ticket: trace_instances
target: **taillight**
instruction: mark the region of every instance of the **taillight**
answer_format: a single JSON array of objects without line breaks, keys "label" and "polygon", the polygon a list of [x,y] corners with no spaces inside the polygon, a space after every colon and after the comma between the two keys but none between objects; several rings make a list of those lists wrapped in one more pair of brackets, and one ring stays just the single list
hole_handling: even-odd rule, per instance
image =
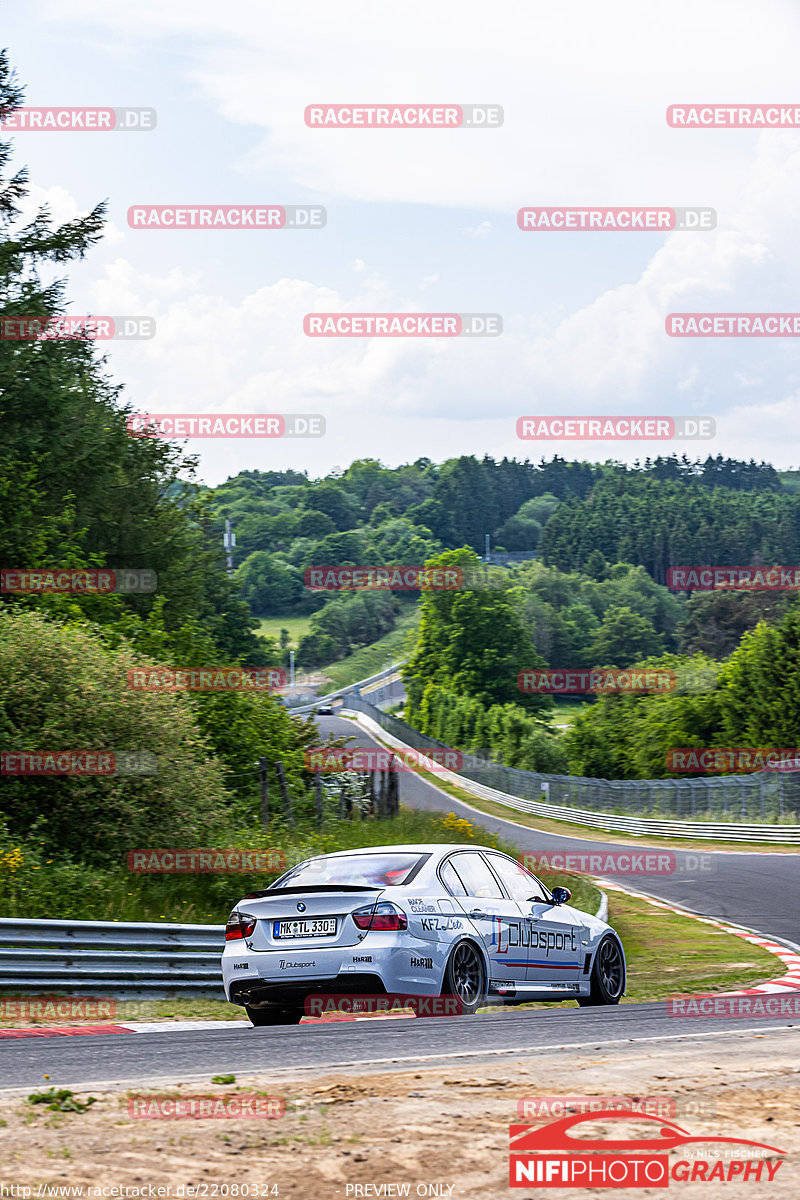
[{"label": "taillight", "polygon": [[407,930],[408,924],[406,915],[390,901],[382,901],[372,905],[365,906],[356,910],[352,913],[353,919],[357,927],[362,930],[373,931],[402,931]]},{"label": "taillight", "polygon": [[251,915],[238,912],[235,908],[231,913],[226,924],[225,937],[225,941],[238,940],[251,937],[256,927],[257,919]]}]

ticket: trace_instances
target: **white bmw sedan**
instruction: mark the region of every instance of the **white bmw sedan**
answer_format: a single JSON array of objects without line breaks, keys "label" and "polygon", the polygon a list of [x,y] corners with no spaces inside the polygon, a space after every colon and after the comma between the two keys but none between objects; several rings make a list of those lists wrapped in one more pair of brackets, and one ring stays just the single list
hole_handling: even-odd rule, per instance
[{"label": "white bmw sedan", "polygon": [[227,1000],[244,1007],[253,1025],[295,1024],[309,1011],[309,1001],[324,996],[378,996],[455,997],[459,1012],[472,1013],[487,1003],[576,1000],[581,1005],[617,1004],[625,992],[626,962],[620,938],[608,924],[569,905],[570,891],[560,886],[551,890],[515,860],[494,849],[451,844],[385,846],[344,851],[309,859],[290,869],[266,890],[240,900],[228,919],[222,969]]}]

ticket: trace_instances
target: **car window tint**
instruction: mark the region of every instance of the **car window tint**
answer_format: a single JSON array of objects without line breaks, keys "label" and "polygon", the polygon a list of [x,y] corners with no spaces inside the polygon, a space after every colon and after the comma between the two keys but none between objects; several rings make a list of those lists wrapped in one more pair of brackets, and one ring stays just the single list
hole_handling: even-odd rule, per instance
[{"label": "car window tint", "polygon": [[523,901],[533,898],[546,900],[547,896],[541,884],[526,870],[516,863],[497,854],[487,854],[488,859],[512,898],[518,901]]},{"label": "car window tint", "polygon": [[445,886],[451,894],[458,896],[466,896],[467,892],[451,861],[447,861],[443,866],[440,873],[442,881]]},{"label": "car window tint", "polygon": [[468,896],[483,898],[503,898],[502,890],[483,858],[475,851],[455,854],[451,860],[466,888]]},{"label": "car window tint", "polygon": [[401,885],[419,864],[421,855],[412,853],[387,852],[382,854],[369,853],[315,858],[299,866],[279,881],[278,888],[288,887],[343,884],[387,887]]}]

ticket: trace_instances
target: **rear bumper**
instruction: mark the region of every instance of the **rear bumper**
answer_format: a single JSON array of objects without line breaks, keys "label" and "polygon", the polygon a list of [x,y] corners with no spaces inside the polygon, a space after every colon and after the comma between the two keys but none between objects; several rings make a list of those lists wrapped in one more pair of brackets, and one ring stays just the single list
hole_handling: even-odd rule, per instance
[{"label": "rear bumper", "polygon": [[285,982],[252,978],[235,980],[231,983],[229,997],[231,1004],[248,1005],[272,1004],[284,1007],[294,1007],[303,1006],[307,997],[317,995],[387,995],[384,980],[377,974],[347,972],[329,978],[319,979],[297,979]]}]

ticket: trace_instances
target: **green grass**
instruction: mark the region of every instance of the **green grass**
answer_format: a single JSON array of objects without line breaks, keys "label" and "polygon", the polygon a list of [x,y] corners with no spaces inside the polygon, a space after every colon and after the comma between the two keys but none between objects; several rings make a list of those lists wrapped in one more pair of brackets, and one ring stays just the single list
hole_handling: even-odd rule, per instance
[{"label": "green grass", "polygon": [[[10,877],[0,875],[0,917],[51,917],[55,911],[62,919],[104,920],[223,924],[231,908],[247,892],[264,889],[279,872],[238,874],[133,874],[122,865],[105,868],[55,862],[35,863],[33,848],[21,843],[25,864]],[[364,819],[342,820],[328,815],[323,829],[302,826],[293,832],[275,830],[271,836],[256,828],[249,837],[242,835],[230,838],[230,845],[252,849],[274,848],[283,852],[287,866],[312,856],[346,849],[386,844],[446,842],[497,845],[514,855],[513,846],[499,842],[491,832],[453,814],[430,813],[402,808],[398,816],[391,820]],[[587,904],[594,896],[587,893]]]},{"label": "green grass", "polygon": [[781,483],[785,491],[792,493],[796,493],[800,487],[800,470],[786,470],[778,472]]},{"label": "green grass", "polygon": [[555,701],[553,708],[546,716],[547,721],[554,725],[572,725],[578,715],[594,702],[577,699],[560,699]]},{"label": "green grass", "polygon": [[659,1000],[672,995],[725,991],[765,981],[784,973],[780,960],[753,944],[692,918],[666,912],[640,899],[612,892],[609,896],[609,922],[619,933],[625,948],[629,977],[625,1003]]},{"label": "green grass", "polygon": [[258,635],[274,639],[278,646],[280,642],[280,631],[284,628],[288,630],[290,635],[290,648],[296,649],[301,638],[310,632],[311,615],[297,615],[289,614],[284,616],[272,616],[259,618]]},{"label": "green grass", "polygon": [[415,639],[420,617],[420,610],[417,604],[408,606],[400,615],[394,629],[376,642],[333,664],[320,668],[330,682],[329,691],[350,685],[379,672],[385,667],[406,656],[410,648],[409,643]]}]

